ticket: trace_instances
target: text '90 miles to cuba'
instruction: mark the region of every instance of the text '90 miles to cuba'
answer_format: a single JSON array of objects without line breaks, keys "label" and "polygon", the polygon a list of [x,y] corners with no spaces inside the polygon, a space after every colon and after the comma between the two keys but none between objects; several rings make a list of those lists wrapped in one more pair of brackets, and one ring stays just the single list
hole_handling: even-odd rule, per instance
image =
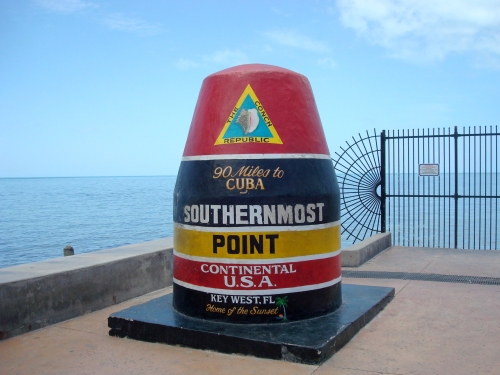
[{"label": "text '90 miles to cuba'", "polygon": [[233,170],[232,166],[219,167],[214,168],[212,179],[222,179],[226,181],[225,184],[226,189],[231,191],[234,190],[239,191],[240,194],[247,194],[249,190],[265,190],[264,181],[267,178],[276,178],[281,179],[284,175],[284,171],[278,167],[273,170],[260,168],[260,166],[242,166],[237,170]]}]

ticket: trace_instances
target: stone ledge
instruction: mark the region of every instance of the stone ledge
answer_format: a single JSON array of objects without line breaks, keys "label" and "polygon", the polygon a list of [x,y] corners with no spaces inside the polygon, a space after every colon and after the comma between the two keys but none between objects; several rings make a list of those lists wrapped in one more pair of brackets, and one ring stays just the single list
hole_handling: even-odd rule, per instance
[{"label": "stone ledge", "polygon": [[11,337],[98,310],[153,291],[172,285],[172,260],[173,238],[157,240],[88,253],[21,265],[0,269],[0,340]]},{"label": "stone ledge", "polygon": [[342,267],[358,267],[381,252],[392,246],[391,233],[387,232],[388,233],[380,233],[342,250]]}]

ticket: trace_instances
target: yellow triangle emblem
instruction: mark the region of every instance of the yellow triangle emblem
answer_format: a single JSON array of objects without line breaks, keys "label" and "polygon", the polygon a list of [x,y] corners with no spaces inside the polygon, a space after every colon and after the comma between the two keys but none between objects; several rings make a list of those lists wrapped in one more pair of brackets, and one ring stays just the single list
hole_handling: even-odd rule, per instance
[{"label": "yellow triangle emblem", "polygon": [[283,143],[262,104],[257,97],[250,84],[248,84],[230,114],[223,128],[214,145],[219,145],[241,143],[254,143],[283,144]]}]

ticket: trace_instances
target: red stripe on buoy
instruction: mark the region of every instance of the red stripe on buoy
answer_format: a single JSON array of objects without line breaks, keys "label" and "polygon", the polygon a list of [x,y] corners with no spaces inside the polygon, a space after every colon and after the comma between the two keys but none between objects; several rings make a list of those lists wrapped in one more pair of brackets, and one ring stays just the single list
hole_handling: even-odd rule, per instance
[{"label": "red stripe on buoy", "polygon": [[284,261],[281,263],[250,263],[246,262],[234,263],[222,263],[191,260],[174,255],[174,278],[185,283],[206,288],[233,290],[258,290],[264,293],[269,290],[312,286],[313,290],[315,285],[331,282],[341,276],[340,253],[333,257],[297,262]]}]

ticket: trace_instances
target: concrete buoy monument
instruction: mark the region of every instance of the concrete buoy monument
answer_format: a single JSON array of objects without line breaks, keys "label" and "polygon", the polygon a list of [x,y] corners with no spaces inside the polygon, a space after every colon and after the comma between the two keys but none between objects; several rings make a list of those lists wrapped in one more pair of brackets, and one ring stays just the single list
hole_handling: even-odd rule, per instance
[{"label": "concrete buoy monument", "polygon": [[191,125],[174,193],[174,308],[189,316],[239,323],[271,323],[308,318],[331,312],[341,305],[340,200],[338,184],[309,81],[304,76],[286,69],[267,65],[251,64],[227,69],[209,76],[204,80]]},{"label": "concrete buoy monument", "polygon": [[324,362],[344,345],[391,300],[394,294],[393,288],[341,284],[340,215],[339,189],[317,108],[308,79],[300,74],[275,66],[253,64],[233,67],[208,76],[203,82],[190,128],[174,191],[173,292],[112,314],[108,319],[109,335],[210,350],[313,364]]}]

